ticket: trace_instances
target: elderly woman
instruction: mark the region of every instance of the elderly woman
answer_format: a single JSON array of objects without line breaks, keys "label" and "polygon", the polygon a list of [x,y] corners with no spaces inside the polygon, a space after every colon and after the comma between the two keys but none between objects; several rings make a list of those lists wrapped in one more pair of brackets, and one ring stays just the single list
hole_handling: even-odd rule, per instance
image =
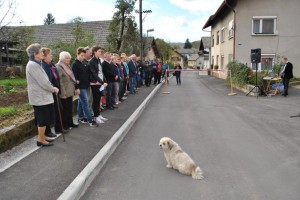
[{"label": "elderly woman", "polygon": [[75,85],[76,81],[70,65],[71,56],[70,53],[64,51],[62,52],[61,52],[59,56],[59,60],[56,66],[59,76],[61,88],[61,99],[63,110],[64,110],[63,115],[63,121],[64,127],[76,128],[79,125],[73,123],[73,97],[75,93]]},{"label": "elderly woman", "polygon": [[58,94],[59,89],[53,86],[50,81],[45,71],[42,67],[41,62],[43,58],[43,54],[41,45],[37,44],[33,44],[27,47],[26,51],[29,57],[29,60],[26,67],[26,73],[28,92],[29,104],[33,106],[34,112],[35,117],[38,128],[38,137],[37,146],[51,146],[54,144],[46,140],[45,132],[46,126],[53,124],[54,118],[53,97],[52,93]]},{"label": "elderly woman", "polygon": [[[50,48],[45,48],[45,46],[42,50],[44,57],[42,61],[42,66],[43,68],[46,72],[48,76],[49,80],[52,84],[52,85],[56,87],[60,90],[60,83],[58,75],[58,73],[55,66],[52,62],[53,58],[52,51]],[[53,95],[54,100],[55,118],[55,131],[56,133],[60,133],[62,132],[66,133],[61,125],[60,120],[60,116],[59,114],[63,112],[60,100],[56,95]],[[54,135],[51,131],[50,126],[46,126],[46,128],[45,135],[49,138],[57,137],[55,133]],[[60,110],[58,110],[58,107],[60,107]],[[60,94],[61,93],[57,94],[60,95]]]}]

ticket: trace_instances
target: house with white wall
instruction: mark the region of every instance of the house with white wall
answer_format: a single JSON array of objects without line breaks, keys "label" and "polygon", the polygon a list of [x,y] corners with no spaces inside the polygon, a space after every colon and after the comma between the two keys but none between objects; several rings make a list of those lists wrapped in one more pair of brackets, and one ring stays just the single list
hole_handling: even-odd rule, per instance
[{"label": "house with white wall", "polygon": [[258,65],[258,70],[270,70],[272,65],[278,62],[282,56],[287,57],[294,66],[294,76],[300,77],[300,63],[299,49],[300,45],[300,27],[296,25],[299,24],[300,14],[299,10],[300,4],[299,0],[247,0],[224,0],[215,13],[209,17],[202,29],[211,28],[211,48],[210,57],[212,66],[218,65],[219,69],[226,69],[226,65],[233,60],[246,64],[255,71],[255,64],[251,62],[250,55],[252,49],[261,48],[261,61]]}]

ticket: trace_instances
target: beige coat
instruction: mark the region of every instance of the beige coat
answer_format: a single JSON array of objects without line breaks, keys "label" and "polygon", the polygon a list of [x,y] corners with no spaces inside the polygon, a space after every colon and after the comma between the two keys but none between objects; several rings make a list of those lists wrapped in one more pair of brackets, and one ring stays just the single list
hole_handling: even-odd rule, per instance
[{"label": "beige coat", "polygon": [[75,86],[72,80],[68,74],[65,71],[58,63],[56,66],[59,75],[61,91],[61,98],[64,99],[68,98],[72,96],[74,96],[75,92]]},{"label": "beige coat", "polygon": [[30,60],[27,64],[26,69],[26,75],[28,91],[29,104],[32,105],[39,106],[46,105],[50,104],[54,102],[53,95],[52,95],[54,88],[49,79],[45,71],[40,64]]}]

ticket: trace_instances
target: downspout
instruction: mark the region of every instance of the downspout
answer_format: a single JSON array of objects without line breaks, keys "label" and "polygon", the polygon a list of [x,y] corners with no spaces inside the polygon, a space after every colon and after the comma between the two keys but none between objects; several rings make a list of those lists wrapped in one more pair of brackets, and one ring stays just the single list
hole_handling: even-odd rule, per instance
[{"label": "downspout", "polygon": [[236,12],[227,2],[227,0],[224,0],[225,4],[231,9],[234,14],[234,22],[233,27],[234,25],[233,40],[233,61],[235,61],[235,48],[236,44],[235,46],[236,42]]}]

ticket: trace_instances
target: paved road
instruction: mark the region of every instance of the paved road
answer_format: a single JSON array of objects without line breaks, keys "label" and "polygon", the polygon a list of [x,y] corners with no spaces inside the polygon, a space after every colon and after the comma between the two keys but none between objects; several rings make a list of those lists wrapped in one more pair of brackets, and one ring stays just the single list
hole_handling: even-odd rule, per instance
[{"label": "paved road", "polygon": [[[77,129],[70,130],[70,134],[66,135],[66,142],[64,143],[61,137],[56,139],[54,143],[54,147],[46,148],[36,148],[35,139],[28,141],[30,144],[28,149],[20,148],[18,155],[25,155],[29,152],[33,152],[20,161],[0,174],[0,200],[14,200],[18,199],[27,200],[53,200],[58,198],[73,180],[90,161],[107,142],[122,125],[149,94],[153,90],[154,86],[142,88],[137,95],[130,95],[126,101],[121,103],[118,109],[113,111],[108,110],[102,114],[110,120],[96,128],[88,127],[85,123]],[[14,150],[14,154],[6,153],[6,156],[0,156],[3,160],[3,164],[11,157],[17,156]]]},{"label": "paved road", "polygon": [[[82,198],[84,200],[104,199],[109,200],[138,200],[169,199],[180,200],[184,199],[193,200],[283,200],[300,200],[300,149],[299,118],[288,118],[300,112],[300,90],[295,88],[290,89],[290,96],[286,98],[279,95],[270,98],[264,97],[247,97],[241,93],[236,96],[227,96],[229,89],[224,85],[224,81],[204,76],[199,76],[195,73],[184,73],[182,79],[182,86],[177,86],[172,78],[169,87],[170,94],[166,95],[159,92],[145,110],[137,122],[113,155]],[[194,180],[190,177],[182,175],[165,167],[166,163],[162,153],[158,146],[159,139],[164,136],[172,137],[199,165],[204,172],[204,180]]]}]

